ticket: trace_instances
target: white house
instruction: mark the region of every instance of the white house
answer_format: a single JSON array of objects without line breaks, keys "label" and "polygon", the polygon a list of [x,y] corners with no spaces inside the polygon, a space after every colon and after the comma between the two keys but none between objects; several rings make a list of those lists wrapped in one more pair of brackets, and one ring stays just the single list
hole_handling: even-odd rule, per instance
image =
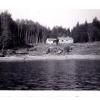
[{"label": "white house", "polygon": [[66,44],[71,43],[75,42],[74,41],[73,38],[68,36],[69,37],[58,37],[59,43],[63,44],[61,43],[68,43]]},{"label": "white house", "polygon": [[55,44],[55,41],[58,39],[54,38],[47,38],[46,43],[49,44]]},{"label": "white house", "polygon": [[55,44],[59,43],[64,44],[64,43],[68,44],[69,43],[73,43],[74,42],[73,38],[68,36],[69,37],[64,37],[52,38],[47,38],[46,43],[49,44]]}]

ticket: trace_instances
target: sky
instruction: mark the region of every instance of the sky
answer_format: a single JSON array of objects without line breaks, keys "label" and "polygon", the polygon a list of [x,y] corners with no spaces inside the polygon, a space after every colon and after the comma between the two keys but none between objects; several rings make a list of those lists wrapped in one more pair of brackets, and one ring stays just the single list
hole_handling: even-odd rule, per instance
[{"label": "sky", "polygon": [[[0,11],[8,10],[8,12],[12,14],[12,18],[15,20],[19,18],[20,19],[30,19],[34,21],[35,22],[39,22],[40,24],[51,28],[55,26],[61,26],[65,28],[72,28],[78,23],[76,22],[83,23],[87,20],[87,22],[92,22],[93,18],[96,17],[99,19],[100,19],[100,10],[96,8],[96,9],[92,7],[92,10],[91,7],[91,3],[88,3],[90,4],[90,8],[89,9],[88,4],[83,2],[78,0],[79,1],[77,2],[81,4],[76,4],[78,3],[73,1],[75,1],[70,0],[70,2],[66,2],[69,0],[2,0],[2,2],[0,2]],[[94,6],[96,7],[98,4]],[[84,8],[85,5],[85,10]]]}]

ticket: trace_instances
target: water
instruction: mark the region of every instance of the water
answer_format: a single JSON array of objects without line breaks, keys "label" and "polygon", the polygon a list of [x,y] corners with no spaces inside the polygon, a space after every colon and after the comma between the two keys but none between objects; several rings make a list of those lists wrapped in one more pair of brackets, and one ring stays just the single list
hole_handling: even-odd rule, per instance
[{"label": "water", "polygon": [[0,90],[100,90],[100,61],[98,60],[66,60],[62,61],[42,61],[18,62],[0,62]]}]

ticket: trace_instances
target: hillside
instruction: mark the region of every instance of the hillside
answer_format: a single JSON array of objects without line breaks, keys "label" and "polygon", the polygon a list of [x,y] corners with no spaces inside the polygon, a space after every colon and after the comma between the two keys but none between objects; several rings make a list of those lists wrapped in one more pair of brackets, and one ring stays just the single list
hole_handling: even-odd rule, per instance
[{"label": "hillside", "polygon": [[88,55],[88,54],[95,55],[100,55],[100,42],[95,42],[91,43],[79,43],[73,44],[71,45],[73,49],[72,50],[70,53],[71,54],[75,54]]},{"label": "hillside", "polygon": [[33,56],[48,55],[100,55],[100,42],[95,42],[91,43],[80,43],[66,44],[50,45],[46,44],[42,44],[34,45],[33,47],[29,48],[22,48],[14,50],[10,49],[9,48],[6,52],[6,56],[14,55],[19,56],[28,55]]},{"label": "hillside", "polygon": [[[95,42],[91,43],[78,43],[68,44],[70,45],[66,44],[61,45],[59,44],[58,46],[52,45],[38,45],[35,47],[40,54],[46,54],[57,55],[55,54],[60,55],[64,55],[73,54],[86,55],[90,55],[88,54],[95,55],[100,55],[100,42]],[[50,49],[49,53],[48,51],[47,53],[48,49]],[[69,49],[71,50],[68,50]]]}]

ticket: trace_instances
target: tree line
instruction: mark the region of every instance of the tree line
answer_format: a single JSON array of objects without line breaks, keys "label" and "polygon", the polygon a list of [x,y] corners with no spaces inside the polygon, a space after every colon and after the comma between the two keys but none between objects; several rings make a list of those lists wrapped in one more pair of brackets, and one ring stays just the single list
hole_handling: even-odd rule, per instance
[{"label": "tree line", "polygon": [[77,23],[77,24],[71,31],[71,32],[70,36],[73,37],[75,43],[76,42],[89,42],[100,41],[100,21],[95,17],[92,22],[93,23],[87,23],[87,22],[86,20],[84,24],[81,24]]},{"label": "tree line", "polygon": [[75,43],[76,42],[87,42],[100,41],[100,21],[96,18],[94,18],[92,23],[87,23],[87,21],[83,24],[76,23],[78,24],[71,30],[69,28],[67,29],[60,26],[56,26],[51,29],[39,24],[38,22],[35,22],[31,20],[17,19],[16,21],[12,19],[12,18],[11,14],[6,11],[1,13],[0,14],[0,49],[12,48],[17,47],[24,47],[32,45],[39,43],[45,43],[47,38],[55,38],[63,36],[69,36],[73,37]]},{"label": "tree line", "polygon": [[47,37],[47,33],[51,32],[50,31],[50,29],[43,26],[36,22],[34,22],[31,20],[26,20],[22,19],[20,20],[18,19],[15,21],[12,19],[11,14],[9,14],[6,10],[4,13],[3,11],[0,15],[0,48],[9,48],[20,47],[32,45],[38,43],[43,43],[45,42]]}]

